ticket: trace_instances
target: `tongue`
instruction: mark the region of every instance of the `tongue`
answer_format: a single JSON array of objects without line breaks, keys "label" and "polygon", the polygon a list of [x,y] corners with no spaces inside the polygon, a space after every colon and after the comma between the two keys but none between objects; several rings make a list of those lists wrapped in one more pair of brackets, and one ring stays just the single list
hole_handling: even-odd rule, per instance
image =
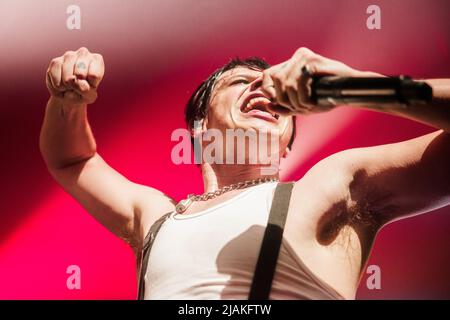
[{"label": "tongue", "polygon": [[270,115],[271,115],[270,113],[264,110],[256,109],[252,109],[247,112],[248,113],[264,113]]},{"label": "tongue", "polygon": [[266,110],[264,109],[254,108],[250,110],[247,112],[249,113],[253,111],[254,112],[261,112],[271,114]]},{"label": "tongue", "polygon": [[246,113],[251,116],[253,116],[262,117],[268,120],[272,119],[276,119],[277,118],[273,117],[271,113],[257,109],[253,109]]}]

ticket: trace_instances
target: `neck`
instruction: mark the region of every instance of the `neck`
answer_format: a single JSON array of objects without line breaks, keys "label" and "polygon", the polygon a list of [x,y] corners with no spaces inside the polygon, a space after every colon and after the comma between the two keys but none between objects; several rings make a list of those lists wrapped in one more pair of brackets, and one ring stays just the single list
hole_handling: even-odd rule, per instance
[{"label": "neck", "polygon": [[228,165],[224,164],[220,165],[204,163],[201,167],[204,185],[204,192],[211,192],[229,185],[249,180],[267,178],[275,178],[279,179],[279,174],[277,170],[274,174],[269,175],[261,173],[262,166],[256,165]]}]

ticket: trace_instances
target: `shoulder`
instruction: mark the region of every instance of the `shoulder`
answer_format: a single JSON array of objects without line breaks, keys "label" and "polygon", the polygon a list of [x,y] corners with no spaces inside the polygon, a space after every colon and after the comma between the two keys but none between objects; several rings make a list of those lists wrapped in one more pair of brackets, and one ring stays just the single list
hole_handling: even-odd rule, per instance
[{"label": "shoulder", "polygon": [[148,186],[136,184],[134,188],[136,197],[134,206],[135,210],[134,215],[136,220],[134,224],[136,227],[133,233],[136,244],[132,246],[136,249],[140,248],[148,231],[153,224],[155,222],[164,215],[175,210],[176,201],[168,195],[154,188]]},{"label": "shoulder", "polygon": [[337,196],[345,196],[344,192],[349,188],[354,179],[355,174],[360,166],[358,160],[360,151],[357,149],[348,149],[331,155],[318,162],[300,179],[295,183],[294,192],[294,196],[298,192],[303,192],[302,188],[305,187],[333,199]]},{"label": "shoulder", "polygon": [[302,178],[295,182],[291,202],[290,215],[293,214],[292,223],[302,227],[302,231],[311,239],[319,240],[321,231],[331,226],[336,230],[346,225],[362,214],[362,210],[357,202],[353,193],[357,188],[358,173],[362,164],[359,162],[361,150],[357,149],[349,149],[331,155],[323,159],[313,166]]}]

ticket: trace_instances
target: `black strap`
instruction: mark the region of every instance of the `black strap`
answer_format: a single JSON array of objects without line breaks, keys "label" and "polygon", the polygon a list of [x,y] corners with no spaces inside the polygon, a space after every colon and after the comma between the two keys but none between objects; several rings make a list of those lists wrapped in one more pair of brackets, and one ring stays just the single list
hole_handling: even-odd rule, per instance
[{"label": "black strap", "polygon": [[145,283],[144,279],[145,273],[147,269],[148,262],[151,249],[157,234],[159,231],[162,225],[169,217],[172,212],[169,212],[156,221],[151,227],[144,240],[144,245],[142,251],[142,255],[140,263],[140,270],[138,298],[140,300],[144,300],[145,287]]},{"label": "black strap", "polygon": [[249,300],[268,300],[276,267],[281,244],[291,195],[293,186],[293,183],[279,183],[276,188],[273,198],[267,226],[265,232],[260,251],[259,257],[256,266],[252,284],[249,295]]}]

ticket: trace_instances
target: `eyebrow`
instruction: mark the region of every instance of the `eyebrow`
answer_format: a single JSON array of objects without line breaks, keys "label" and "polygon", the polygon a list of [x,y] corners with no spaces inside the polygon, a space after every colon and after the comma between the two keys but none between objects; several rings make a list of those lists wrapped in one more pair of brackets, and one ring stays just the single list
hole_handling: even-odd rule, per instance
[{"label": "eyebrow", "polygon": [[221,87],[224,85],[228,86],[232,80],[233,80],[239,77],[243,78],[247,78],[249,80],[253,80],[259,76],[257,75],[244,72],[242,72],[240,73],[234,74],[223,79],[221,80],[223,81],[221,85],[219,86]]},{"label": "eyebrow", "polygon": [[258,75],[247,73],[239,73],[232,75],[228,77],[227,81],[238,77],[251,78],[253,79],[258,77]]},{"label": "eyebrow", "polygon": [[217,88],[217,89],[223,87],[224,85],[228,86],[230,83],[230,81],[238,77],[241,77],[249,79],[253,79],[258,77],[257,75],[249,73],[245,71],[241,71],[241,72],[228,76],[219,80],[221,83]]}]

